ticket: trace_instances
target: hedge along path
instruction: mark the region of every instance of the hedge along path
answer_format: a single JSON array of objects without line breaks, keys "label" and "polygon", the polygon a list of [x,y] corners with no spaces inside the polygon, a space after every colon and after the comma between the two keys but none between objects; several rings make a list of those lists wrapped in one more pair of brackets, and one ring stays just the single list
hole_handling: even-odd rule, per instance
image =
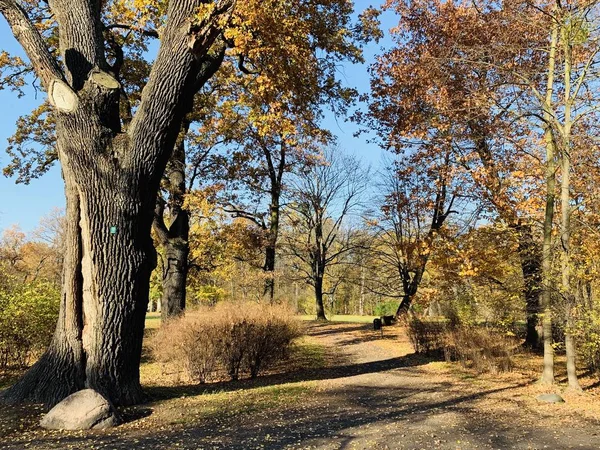
[{"label": "hedge along path", "polygon": [[245,449],[260,448],[289,449],[390,448],[498,449],[513,448],[600,448],[600,438],[597,434],[600,414],[597,408],[583,408],[584,404],[598,403],[597,392],[586,393],[583,397],[565,395],[567,403],[560,405],[540,404],[534,398],[543,389],[533,384],[538,367],[507,374],[478,377],[456,366],[414,355],[402,327],[385,327],[383,339],[366,324],[310,323],[308,329],[310,343],[338,356],[335,365],[279,376],[219,385],[213,394],[195,395],[190,391],[183,390],[173,393],[173,398],[131,410],[140,416],[152,410],[153,414],[105,433],[43,434],[35,430],[10,435],[8,449],[23,448],[24,441],[30,442],[34,448],[161,448],[222,448]]}]

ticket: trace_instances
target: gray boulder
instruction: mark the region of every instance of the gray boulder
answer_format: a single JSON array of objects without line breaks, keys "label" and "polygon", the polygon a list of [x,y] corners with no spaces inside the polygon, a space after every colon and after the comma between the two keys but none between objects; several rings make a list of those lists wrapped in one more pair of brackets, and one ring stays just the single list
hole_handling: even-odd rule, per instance
[{"label": "gray boulder", "polygon": [[76,392],[64,399],[48,412],[40,421],[40,426],[47,429],[62,430],[79,430],[102,429],[112,427],[118,424],[118,416],[114,408],[109,401],[97,392],[91,389],[87,389]]},{"label": "gray boulder", "polygon": [[563,403],[565,402],[563,398],[559,395],[557,394],[542,394],[540,395],[535,398],[539,401],[549,403]]}]

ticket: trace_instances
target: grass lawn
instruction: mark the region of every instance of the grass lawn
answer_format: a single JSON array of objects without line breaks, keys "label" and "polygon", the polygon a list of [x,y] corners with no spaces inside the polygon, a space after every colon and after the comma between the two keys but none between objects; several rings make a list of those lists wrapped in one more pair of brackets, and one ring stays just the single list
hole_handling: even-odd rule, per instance
[{"label": "grass lawn", "polygon": [[149,312],[146,314],[145,327],[147,329],[159,328],[160,324],[160,316],[161,316],[160,312]]}]

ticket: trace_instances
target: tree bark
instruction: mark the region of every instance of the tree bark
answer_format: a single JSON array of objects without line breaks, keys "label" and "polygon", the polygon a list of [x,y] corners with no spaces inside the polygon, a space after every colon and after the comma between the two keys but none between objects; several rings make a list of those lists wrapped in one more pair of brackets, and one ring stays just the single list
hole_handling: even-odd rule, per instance
[{"label": "tree bark", "polygon": [[24,402],[44,403],[51,406],[72,393],[83,388],[85,384],[85,363],[81,331],[83,327],[82,318],[82,297],[83,281],[81,275],[81,243],[79,225],[80,212],[79,200],[76,188],[71,177],[65,176],[67,206],[65,215],[63,280],[59,318],[51,344],[45,353],[18,383],[5,392],[3,399],[10,403]]},{"label": "tree bark", "polygon": [[187,236],[181,236],[177,238],[171,238],[164,244],[166,265],[163,277],[163,290],[161,300],[161,319],[163,323],[182,314],[185,310],[186,306],[186,291],[187,277],[189,270],[188,265],[189,245]]},{"label": "tree bark", "polygon": [[267,243],[265,250],[265,261],[263,269],[267,276],[265,283],[264,294],[269,297],[270,303],[274,303],[275,285],[274,275],[276,259],[276,249],[279,233],[280,211],[280,200],[281,192],[279,184],[271,187],[271,200],[269,210],[269,217],[270,215]]},{"label": "tree bark", "polygon": [[475,137],[476,151],[485,170],[485,176],[482,182],[488,196],[501,218],[517,232],[518,252],[523,275],[523,293],[526,305],[526,333],[524,346],[535,349],[542,347],[538,331],[540,307],[540,285],[542,277],[541,270],[541,252],[538,244],[533,237],[531,225],[527,224],[521,224],[514,206],[507,195],[499,170],[488,142],[486,127],[473,119],[470,123],[471,131]]},{"label": "tree bark", "polygon": [[562,284],[562,294],[565,301],[566,326],[565,331],[565,343],[568,383],[570,389],[581,391],[577,376],[576,363],[576,347],[573,335],[573,323],[572,319],[574,304],[574,297],[571,285],[571,260],[570,255],[571,221],[570,187],[571,155],[572,106],[571,91],[572,59],[572,47],[568,37],[563,32],[563,46],[565,62],[564,67],[564,120],[561,162],[561,231],[562,256],[561,260]]},{"label": "tree bark", "polygon": [[402,299],[397,309],[396,313],[396,317],[399,317],[408,312],[412,302],[413,295],[409,294],[405,294]]},{"label": "tree bark", "polygon": [[[84,387],[95,389],[118,405],[126,405],[140,402],[144,399],[139,381],[139,366],[150,275],[155,259],[153,247],[149,236],[150,216],[135,213],[149,207],[134,195],[128,195],[122,184],[90,173],[84,179],[78,178],[63,154],[63,172],[67,188],[68,242],[63,278],[64,282],[60,316],[52,344],[42,358],[21,380],[5,394],[8,401],[31,401],[53,405],[69,394]],[[99,192],[94,189],[98,186],[102,187]]]},{"label": "tree bark", "polygon": [[365,288],[365,269],[364,265],[361,265],[361,282],[360,286],[359,307],[359,314],[360,316],[364,315],[364,310]]},{"label": "tree bark", "polygon": [[184,207],[186,188],[186,169],[185,146],[184,138],[189,125],[185,123],[168,165],[165,174],[165,180],[169,197],[167,203],[172,221],[169,227],[166,226],[164,218],[165,213],[162,199],[158,200],[154,222],[154,229],[164,252],[164,263],[162,285],[161,310],[161,319],[163,323],[182,314],[186,306],[186,287],[189,270],[189,213]]},{"label": "tree bark", "polygon": [[276,258],[276,248],[279,235],[279,226],[280,222],[281,206],[280,202],[282,189],[283,177],[286,167],[286,158],[287,148],[284,144],[280,144],[279,159],[276,167],[274,159],[269,148],[263,145],[263,150],[267,163],[270,185],[269,226],[268,230],[267,245],[265,251],[265,263],[263,268],[267,276],[265,283],[264,295],[268,295],[271,303],[274,303],[275,285],[275,281],[274,277]]},{"label": "tree bark", "polygon": [[325,313],[323,298],[323,277],[318,275],[315,279],[315,285],[314,285],[316,304],[316,314],[317,320],[321,320],[326,321],[327,319]]}]

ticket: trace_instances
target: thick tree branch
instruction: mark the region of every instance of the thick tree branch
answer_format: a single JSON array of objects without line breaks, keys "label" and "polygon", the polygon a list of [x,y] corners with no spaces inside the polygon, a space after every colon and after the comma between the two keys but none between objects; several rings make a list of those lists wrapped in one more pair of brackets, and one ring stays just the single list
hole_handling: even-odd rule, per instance
[{"label": "thick tree branch", "polygon": [[[220,17],[229,14],[235,0],[220,0],[214,12],[208,17],[196,24],[194,17],[198,8],[203,2],[199,0],[169,2],[168,18],[159,52],[150,74],[148,82],[144,90],[138,111],[130,125],[128,133],[136,150],[130,156],[130,164],[156,165],[160,166],[165,165],[176,139],[181,121],[188,112],[194,95],[219,67],[224,51],[220,47],[216,58],[208,55],[221,31],[215,26]],[[145,145],[148,136],[153,136],[156,144],[149,148]],[[169,118],[167,123],[161,120],[157,121],[156,117]],[[152,179],[149,183],[156,184],[160,180]],[[135,154],[143,151],[143,155]]]},{"label": "thick tree branch", "polygon": [[32,65],[37,76],[40,78],[45,89],[49,92],[51,83],[55,80],[64,80],[64,76],[57,62],[48,49],[43,38],[22,7],[14,0],[0,0],[0,11],[8,23],[14,35],[25,51]]},{"label": "thick tree branch", "polygon": [[156,202],[154,218],[153,224],[153,228],[156,234],[161,245],[165,245],[168,241],[169,237],[169,231],[164,221],[165,200],[159,195]]},{"label": "thick tree branch", "polygon": [[259,227],[265,231],[267,227],[263,217],[253,213],[251,213],[229,205],[229,209],[224,209],[225,212],[232,215],[235,218],[243,218],[250,221],[254,223]]},{"label": "thick tree branch", "polygon": [[49,4],[59,26],[60,40],[60,52],[66,71],[65,75],[70,84],[76,92],[82,89],[90,73],[95,69],[105,71],[109,69],[105,57],[104,37],[102,28],[100,0],[49,0]]}]

